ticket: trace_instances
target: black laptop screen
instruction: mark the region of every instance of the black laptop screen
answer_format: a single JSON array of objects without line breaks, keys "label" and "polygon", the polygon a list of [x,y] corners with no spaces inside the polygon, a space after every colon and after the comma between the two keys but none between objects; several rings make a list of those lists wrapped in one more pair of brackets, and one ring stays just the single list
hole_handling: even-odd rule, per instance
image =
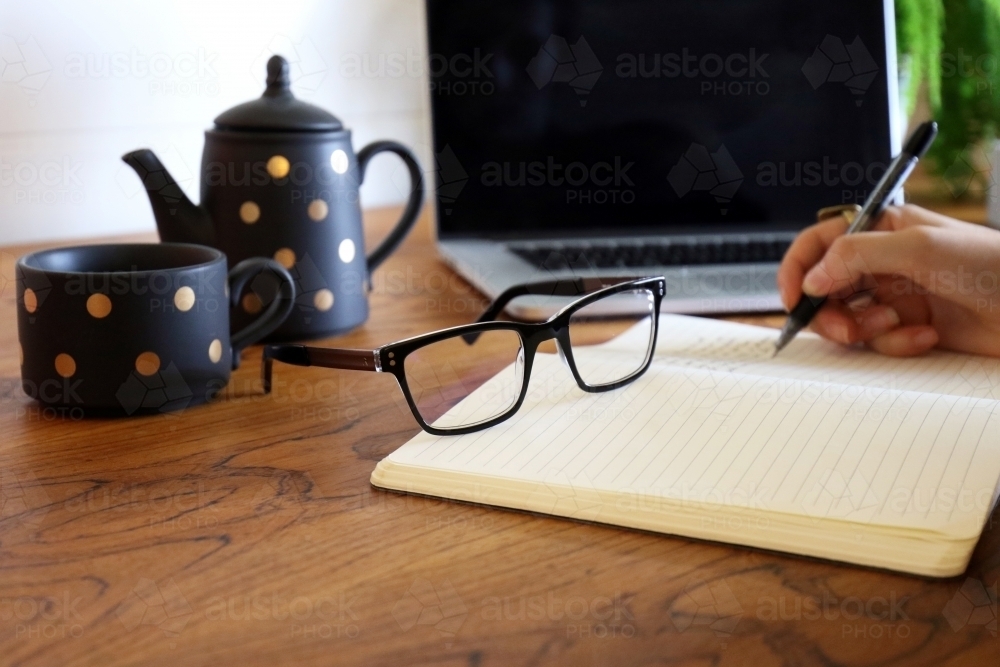
[{"label": "black laptop screen", "polygon": [[561,235],[728,229],[759,230],[799,228],[811,222],[820,206],[862,201],[891,159],[885,25],[882,2],[869,0],[806,2],[799,0],[618,0],[490,1],[427,0],[438,228],[442,237]]}]

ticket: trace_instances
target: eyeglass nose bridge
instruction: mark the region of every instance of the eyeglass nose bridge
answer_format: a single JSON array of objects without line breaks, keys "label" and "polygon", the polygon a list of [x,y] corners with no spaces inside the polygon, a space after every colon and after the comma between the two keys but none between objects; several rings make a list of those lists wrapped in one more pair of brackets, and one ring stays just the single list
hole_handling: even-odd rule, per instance
[{"label": "eyeglass nose bridge", "polygon": [[533,351],[537,351],[538,346],[550,340],[554,340],[558,355],[562,363],[578,383],[580,382],[578,375],[575,369],[575,364],[573,359],[568,327],[556,328],[558,327],[549,327],[549,328],[535,334],[530,341],[525,341],[525,345],[530,346]]},{"label": "eyeglass nose bridge", "polygon": [[558,338],[555,341],[558,354],[563,364],[566,368],[572,372],[572,368],[569,360],[563,348],[563,345]]},{"label": "eyeglass nose bridge", "polygon": [[576,375],[569,338],[569,332],[568,328],[563,328],[558,330],[553,329],[554,339],[557,349],[559,357],[565,367],[574,376]]}]

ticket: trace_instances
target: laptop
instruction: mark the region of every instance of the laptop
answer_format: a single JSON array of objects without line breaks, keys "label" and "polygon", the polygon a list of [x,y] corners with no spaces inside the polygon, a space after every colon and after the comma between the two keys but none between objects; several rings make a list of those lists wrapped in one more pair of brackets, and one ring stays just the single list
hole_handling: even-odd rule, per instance
[{"label": "laptop", "polygon": [[[663,311],[690,313],[763,312],[781,309],[774,278],[781,258],[798,231],[814,222],[817,209],[833,205],[862,203],[900,146],[894,15],[892,1],[720,0],[427,0],[437,242],[441,256],[474,286],[492,298],[513,284],[554,278],[664,275],[668,279]],[[563,302],[552,296],[533,304],[523,317],[553,312]]]}]

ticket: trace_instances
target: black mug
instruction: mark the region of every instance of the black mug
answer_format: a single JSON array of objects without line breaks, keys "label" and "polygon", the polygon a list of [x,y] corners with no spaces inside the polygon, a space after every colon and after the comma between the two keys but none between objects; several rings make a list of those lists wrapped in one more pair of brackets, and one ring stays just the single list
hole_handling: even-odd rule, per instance
[{"label": "black mug", "polygon": [[[220,250],[188,243],[96,245],[54,249],[23,256],[16,264],[18,329],[21,352],[22,386],[26,394],[45,405],[67,409],[81,415],[129,415],[173,411],[208,401],[228,383],[232,369],[238,367],[240,350],[273,332],[287,317],[294,305],[295,291],[293,278],[283,266],[268,258],[248,258],[227,271],[227,258]],[[281,278],[281,292],[243,329],[230,335],[230,310],[248,282],[270,270]]]}]

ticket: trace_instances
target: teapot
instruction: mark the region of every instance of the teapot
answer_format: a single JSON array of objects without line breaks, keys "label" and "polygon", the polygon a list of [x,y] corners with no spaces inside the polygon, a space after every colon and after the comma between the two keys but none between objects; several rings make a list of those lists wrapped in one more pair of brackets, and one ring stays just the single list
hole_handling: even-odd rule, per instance
[{"label": "teapot", "polygon": [[[318,107],[295,98],[291,92],[287,60],[275,54],[267,63],[266,88],[261,98],[233,107],[214,119],[215,128],[206,130],[200,177],[201,204],[196,205],[190,201],[151,150],[139,149],[121,158],[141,177],[149,198],[161,241],[204,244],[222,250],[233,265],[251,257],[272,257],[295,278],[296,306],[292,314],[267,340],[307,339],[334,335],[351,330],[367,320],[370,273],[392,253],[416,222],[423,200],[423,178],[417,159],[407,147],[392,141],[375,141],[354,154],[350,133],[335,116]],[[409,171],[410,189],[407,205],[391,233],[365,257],[359,188],[372,157],[385,151],[397,154]],[[269,273],[261,276],[240,299],[241,308],[234,315],[233,328],[245,327],[279,292],[278,278]]]}]

